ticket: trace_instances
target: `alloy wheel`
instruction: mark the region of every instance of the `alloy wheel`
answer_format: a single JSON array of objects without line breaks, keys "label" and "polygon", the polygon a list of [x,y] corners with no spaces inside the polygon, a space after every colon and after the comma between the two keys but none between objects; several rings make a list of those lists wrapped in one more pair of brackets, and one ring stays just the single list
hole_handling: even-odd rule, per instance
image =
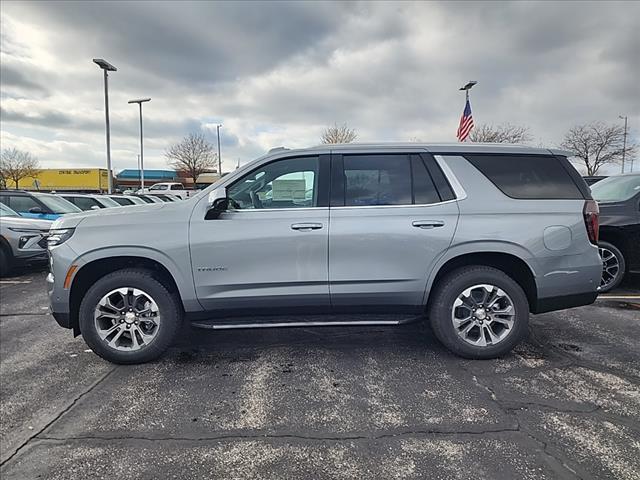
[{"label": "alloy wheel", "polygon": [[102,297],[94,309],[94,319],[96,331],[101,339],[111,348],[121,351],[137,351],[151,344],[156,337],[160,327],[161,318],[158,306],[154,299],[147,292],[131,287],[123,287],[111,291]]},{"label": "alloy wheel", "polygon": [[496,286],[488,284],[479,284],[468,288],[461,292],[454,302],[451,314],[451,319],[455,330],[458,336],[467,343],[479,347],[495,345],[501,342],[512,332],[516,313],[513,301],[506,292]]},{"label": "alloy wheel", "polygon": [[605,289],[616,281],[620,273],[620,261],[613,251],[601,246],[599,249],[600,256],[602,260],[602,274],[600,286],[600,289]]}]

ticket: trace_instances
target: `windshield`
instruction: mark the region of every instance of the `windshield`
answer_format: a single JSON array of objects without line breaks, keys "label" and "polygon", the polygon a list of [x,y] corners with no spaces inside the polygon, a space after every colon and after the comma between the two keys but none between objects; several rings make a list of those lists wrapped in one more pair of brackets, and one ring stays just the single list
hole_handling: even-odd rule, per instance
[{"label": "windshield", "polygon": [[164,184],[157,184],[150,187],[149,191],[150,190],[166,190],[168,189],[168,185]]},{"label": "windshield", "polygon": [[121,206],[120,204],[111,198],[103,196],[99,196],[95,199],[103,205],[107,207],[117,207]]},{"label": "windshield", "polygon": [[128,196],[127,198],[132,202],[138,205],[145,204],[148,202],[146,202],[140,198],[132,196]]},{"label": "windshield", "polygon": [[17,213],[3,203],[0,203],[0,217],[20,216]]},{"label": "windshield", "polygon": [[640,175],[626,175],[622,176],[615,176],[604,179],[591,186],[592,195],[595,200],[599,202],[618,202],[628,200],[636,194],[640,192]]},{"label": "windshield", "polygon": [[82,212],[82,210],[70,202],[60,197],[54,195],[42,194],[34,194],[37,198],[49,208],[53,213],[57,214],[61,214]]}]

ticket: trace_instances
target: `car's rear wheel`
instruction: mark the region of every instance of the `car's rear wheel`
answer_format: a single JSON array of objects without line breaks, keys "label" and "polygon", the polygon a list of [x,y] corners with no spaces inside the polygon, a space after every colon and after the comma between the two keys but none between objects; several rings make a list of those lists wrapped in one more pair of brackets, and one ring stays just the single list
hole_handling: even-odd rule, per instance
[{"label": "car's rear wheel", "polygon": [[87,344],[100,356],[111,362],[121,364],[133,364],[146,362],[156,359],[168,348],[175,338],[182,320],[182,313],[178,299],[150,271],[139,269],[127,269],[114,272],[98,280],[86,293],[81,303],[79,314],[80,330]]},{"label": "car's rear wheel", "polygon": [[599,251],[603,266],[602,273],[601,282],[598,290],[603,293],[611,290],[617,287],[623,280],[626,267],[626,264],[624,256],[620,250],[614,245],[606,241],[602,241],[598,243]]},{"label": "car's rear wheel", "polygon": [[498,357],[508,352],[527,335],[528,327],[529,305],[526,295],[518,283],[505,273],[495,268],[482,266],[468,266],[456,270],[443,277],[435,288],[429,311],[429,319],[436,337],[452,352],[465,358],[484,359]]}]

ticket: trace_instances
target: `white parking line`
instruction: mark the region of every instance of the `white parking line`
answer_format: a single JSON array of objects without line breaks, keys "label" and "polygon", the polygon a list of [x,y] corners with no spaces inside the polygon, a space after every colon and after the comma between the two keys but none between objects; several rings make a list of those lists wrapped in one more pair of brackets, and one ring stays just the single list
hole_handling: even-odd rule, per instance
[{"label": "white parking line", "polygon": [[5,284],[9,285],[18,284],[29,284],[33,282],[30,280],[0,280],[0,284]]}]

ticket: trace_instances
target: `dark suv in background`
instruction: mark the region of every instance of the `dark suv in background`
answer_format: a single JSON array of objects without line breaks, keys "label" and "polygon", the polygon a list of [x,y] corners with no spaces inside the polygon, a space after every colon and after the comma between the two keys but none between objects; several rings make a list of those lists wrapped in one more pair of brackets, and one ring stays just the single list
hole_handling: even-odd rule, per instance
[{"label": "dark suv in background", "polygon": [[601,293],[610,291],[621,283],[626,273],[640,273],[640,173],[632,173],[609,177],[594,184],[591,188],[594,199],[599,203],[600,213],[600,252],[603,262],[603,274],[600,289]]}]

